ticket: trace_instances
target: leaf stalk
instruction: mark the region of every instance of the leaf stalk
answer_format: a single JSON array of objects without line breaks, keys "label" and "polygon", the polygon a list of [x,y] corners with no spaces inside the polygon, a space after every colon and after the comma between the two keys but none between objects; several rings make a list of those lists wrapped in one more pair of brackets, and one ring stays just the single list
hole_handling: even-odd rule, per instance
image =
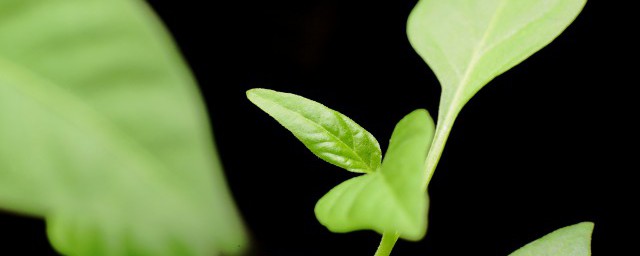
[{"label": "leaf stalk", "polygon": [[375,256],[389,256],[395,244],[399,237],[399,233],[395,232],[384,232],[382,236],[382,239],[374,255]]}]

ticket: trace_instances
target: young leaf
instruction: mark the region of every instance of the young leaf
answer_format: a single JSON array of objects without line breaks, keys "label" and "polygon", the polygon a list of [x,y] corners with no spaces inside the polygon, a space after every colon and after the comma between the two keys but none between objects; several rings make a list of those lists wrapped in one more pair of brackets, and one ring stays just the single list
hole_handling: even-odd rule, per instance
[{"label": "young leaf", "polygon": [[45,218],[50,239],[55,249],[66,255],[206,255],[233,254],[241,251],[247,241],[243,229],[228,193],[212,142],[205,112],[194,81],[165,31],[143,1],[131,0],[42,1],[36,0],[2,0],[0,8],[0,208]]},{"label": "young leaf", "polygon": [[510,256],[537,256],[541,255],[548,256],[591,256],[591,235],[593,230],[594,224],[590,222],[583,222],[577,224],[559,229],[540,238],[526,245],[510,254]]},{"label": "young leaf", "polygon": [[420,0],[410,15],[407,26],[407,33],[413,47],[432,69],[440,81],[442,88],[439,119],[455,117],[465,103],[490,80],[516,65],[552,41],[574,20],[585,4],[587,0],[546,0],[530,1],[508,0]]},{"label": "young leaf", "polygon": [[381,234],[386,231],[396,231],[400,233],[400,237],[410,240],[419,240],[426,234],[428,198],[423,186],[424,174],[424,161],[431,141],[433,137],[434,127],[433,121],[426,110],[416,110],[405,117],[397,124],[392,135],[388,151],[379,171],[350,179],[338,185],[318,201],[315,208],[315,214],[319,221],[333,232],[348,232],[357,230],[368,229],[374,230]]},{"label": "young leaf", "polygon": [[381,152],[379,144],[375,137],[352,120],[338,112],[328,108],[319,103],[294,94],[284,93],[266,89],[252,89],[247,91],[247,96],[250,101],[274,118],[304,144],[309,150],[322,159],[337,166],[353,172],[366,173],[374,172],[380,165],[381,157]]}]

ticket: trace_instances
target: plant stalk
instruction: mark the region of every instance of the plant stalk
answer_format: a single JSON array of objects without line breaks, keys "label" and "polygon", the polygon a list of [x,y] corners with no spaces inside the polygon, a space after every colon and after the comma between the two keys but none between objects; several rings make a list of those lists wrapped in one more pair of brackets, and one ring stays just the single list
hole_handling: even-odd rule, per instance
[{"label": "plant stalk", "polygon": [[[459,111],[450,108],[444,115],[439,115],[434,138],[425,161],[425,181],[423,184],[423,189],[425,192],[432,177],[441,156],[455,120]],[[380,244],[374,256],[389,256],[395,244],[399,237],[399,233],[395,232],[385,232],[382,237]]]},{"label": "plant stalk", "polygon": [[434,136],[434,138],[425,161],[425,170],[424,172],[425,182],[423,183],[424,187],[425,192],[429,183],[435,171],[437,165],[441,157],[446,143],[457,115],[458,111],[448,110],[445,116],[439,117]]},{"label": "plant stalk", "polygon": [[389,256],[395,244],[399,237],[399,233],[395,232],[384,232],[382,236],[382,239],[378,248],[374,255],[375,256]]}]

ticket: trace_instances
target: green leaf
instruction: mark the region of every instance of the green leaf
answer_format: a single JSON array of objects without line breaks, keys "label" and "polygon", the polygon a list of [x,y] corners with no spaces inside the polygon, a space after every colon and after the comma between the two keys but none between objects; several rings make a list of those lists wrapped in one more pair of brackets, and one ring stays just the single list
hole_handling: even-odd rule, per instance
[{"label": "green leaf", "polygon": [[59,252],[68,255],[211,255],[239,253],[245,246],[246,236],[228,192],[210,133],[204,108],[192,77],[163,27],[143,1],[125,0],[2,0],[0,4],[0,205],[3,209],[45,218],[50,241]]},{"label": "green leaf", "polygon": [[294,94],[284,93],[266,89],[252,89],[247,91],[247,96],[249,100],[271,116],[287,129],[318,157],[332,164],[352,172],[367,173],[373,172],[380,166],[381,154],[380,146],[375,137],[349,118],[338,112],[328,108],[319,103]]},{"label": "green leaf", "polygon": [[510,256],[587,256],[591,255],[591,236],[594,226],[593,222],[583,222],[577,224],[559,229],[540,238],[530,243],[510,254]]},{"label": "green leaf", "polygon": [[421,109],[414,111],[402,119],[396,126],[392,135],[389,148],[379,171],[350,179],[338,185],[318,201],[315,208],[316,216],[320,222],[333,232],[347,232],[365,229],[371,229],[381,234],[387,231],[400,233],[400,237],[410,240],[420,240],[426,233],[427,221],[428,199],[424,185],[424,161],[434,133],[434,123],[426,110]]},{"label": "green leaf", "polygon": [[531,1],[509,0],[420,0],[410,15],[407,26],[407,33],[413,47],[432,69],[441,83],[442,93],[439,118],[449,118],[456,115],[467,101],[479,90],[492,79],[516,65],[551,42],[555,38],[575,19],[585,4],[587,0],[547,0]]}]

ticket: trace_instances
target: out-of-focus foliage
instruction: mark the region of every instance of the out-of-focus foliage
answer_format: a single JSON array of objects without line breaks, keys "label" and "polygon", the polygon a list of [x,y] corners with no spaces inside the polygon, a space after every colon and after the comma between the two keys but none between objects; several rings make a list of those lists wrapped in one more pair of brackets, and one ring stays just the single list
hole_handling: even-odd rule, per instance
[{"label": "out-of-focus foliage", "polygon": [[194,80],[164,29],[145,3],[134,0],[1,0],[0,5],[0,207],[6,210],[46,218],[49,239],[59,252],[70,255],[211,255],[239,253],[245,246],[245,233],[228,192],[212,140],[206,114]]},{"label": "out-of-focus foliage", "polygon": [[552,232],[526,245],[512,253],[509,256],[584,256],[591,256],[591,237],[594,226],[593,222],[583,222],[577,224],[562,228]]}]

